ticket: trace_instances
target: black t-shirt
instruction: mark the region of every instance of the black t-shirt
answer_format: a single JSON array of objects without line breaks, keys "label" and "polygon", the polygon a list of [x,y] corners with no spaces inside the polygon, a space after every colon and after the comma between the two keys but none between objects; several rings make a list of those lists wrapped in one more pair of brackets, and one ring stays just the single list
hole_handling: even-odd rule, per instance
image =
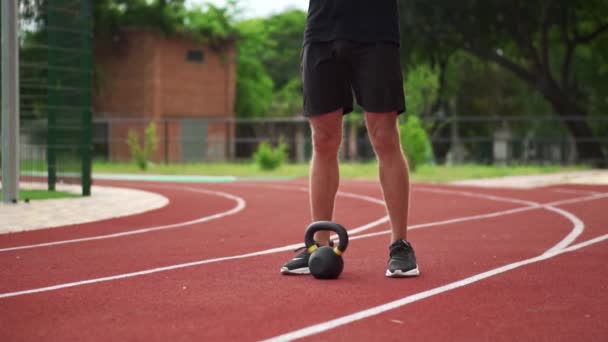
[{"label": "black t-shirt", "polygon": [[384,41],[399,44],[399,24],[397,0],[310,0],[304,43],[315,42],[324,42],[343,39],[357,42],[370,43]]}]

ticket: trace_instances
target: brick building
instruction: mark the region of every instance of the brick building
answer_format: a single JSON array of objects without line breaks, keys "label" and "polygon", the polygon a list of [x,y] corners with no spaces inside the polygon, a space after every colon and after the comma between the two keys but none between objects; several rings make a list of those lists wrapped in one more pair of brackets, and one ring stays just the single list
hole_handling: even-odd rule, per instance
[{"label": "brick building", "polygon": [[236,81],[235,43],[227,43],[220,49],[214,49],[184,35],[174,35],[168,36],[154,30],[130,28],[124,30],[110,41],[98,41],[95,46],[95,89],[93,101],[95,126],[94,142],[97,155],[113,161],[125,161],[131,159],[126,139],[129,130],[142,131],[149,122],[156,122],[159,145],[154,160],[158,162],[181,162],[226,159],[233,155],[234,128],[226,119],[233,118]]}]

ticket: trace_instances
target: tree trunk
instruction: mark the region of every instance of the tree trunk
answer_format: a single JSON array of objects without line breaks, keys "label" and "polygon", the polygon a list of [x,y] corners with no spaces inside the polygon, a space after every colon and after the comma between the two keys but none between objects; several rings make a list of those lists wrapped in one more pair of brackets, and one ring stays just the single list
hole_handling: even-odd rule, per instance
[{"label": "tree trunk", "polygon": [[545,93],[545,97],[551,104],[556,114],[563,119],[565,125],[572,135],[574,139],[577,151],[579,161],[588,162],[597,167],[604,168],[608,166],[608,161],[605,156],[600,143],[596,138],[591,128],[586,120],[587,116],[587,112],[575,104],[559,89],[546,89]]},{"label": "tree trunk", "polygon": [[[480,59],[495,62],[522,80],[526,82],[533,88],[537,89],[552,106],[556,114],[564,120],[564,123],[574,138],[576,146],[579,161],[590,162],[597,167],[608,167],[608,161],[603,152],[601,145],[594,135],[592,130],[586,120],[587,114],[586,110],[577,105],[574,99],[576,95],[569,91],[567,87],[561,88],[555,80],[548,70],[550,70],[550,66],[540,67],[537,66],[530,71],[512,61],[494,52],[476,48],[469,48],[468,51]],[[567,70],[563,73],[570,74]]]},{"label": "tree trunk", "polygon": [[[601,167],[605,167],[608,165],[601,146],[594,136],[591,128],[587,122],[579,119],[575,120],[570,120],[566,119],[564,122],[567,128],[568,128],[574,139],[578,156],[578,160],[585,162],[591,162],[594,166]],[[565,116],[561,112],[559,116]]]}]

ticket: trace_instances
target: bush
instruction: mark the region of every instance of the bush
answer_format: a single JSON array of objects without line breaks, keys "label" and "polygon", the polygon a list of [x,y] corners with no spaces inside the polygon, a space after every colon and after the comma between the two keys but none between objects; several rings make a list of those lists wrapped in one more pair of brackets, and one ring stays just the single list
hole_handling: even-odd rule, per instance
[{"label": "bush", "polygon": [[411,115],[407,117],[406,122],[400,125],[400,136],[401,142],[408,160],[409,166],[412,171],[415,171],[417,167],[431,161],[432,159],[432,151],[429,138],[420,120],[417,116]]},{"label": "bush", "polygon": [[149,163],[149,161],[156,150],[158,146],[158,139],[156,131],[156,126],[154,123],[150,123],[145,130],[143,145],[140,142],[139,134],[133,130],[129,130],[127,141],[130,151],[132,159],[141,170],[147,170]]},{"label": "bush", "polygon": [[257,151],[254,153],[253,157],[255,161],[262,170],[273,170],[281,166],[285,161],[287,157],[287,145],[282,143],[275,148],[273,148],[270,144],[266,142],[262,142],[258,147]]}]

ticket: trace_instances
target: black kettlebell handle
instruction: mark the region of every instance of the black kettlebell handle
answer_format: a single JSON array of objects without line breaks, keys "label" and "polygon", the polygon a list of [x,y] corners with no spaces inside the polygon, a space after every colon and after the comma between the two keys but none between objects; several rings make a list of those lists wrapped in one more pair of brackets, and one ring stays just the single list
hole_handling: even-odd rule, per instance
[{"label": "black kettlebell handle", "polygon": [[315,232],[327,230],[335,232],[339,237],[339,242],[338,246],[333,249],[335,253],[340,256],[344,253],[348,245],[349,240],[348,235],[346,229],[342,226],[334,222],[330,221],[318,221],[314,222],[307,227],[305,234],[305,244],[307,249],[310,254],[319,247],[315,244],[314,236]]}]

